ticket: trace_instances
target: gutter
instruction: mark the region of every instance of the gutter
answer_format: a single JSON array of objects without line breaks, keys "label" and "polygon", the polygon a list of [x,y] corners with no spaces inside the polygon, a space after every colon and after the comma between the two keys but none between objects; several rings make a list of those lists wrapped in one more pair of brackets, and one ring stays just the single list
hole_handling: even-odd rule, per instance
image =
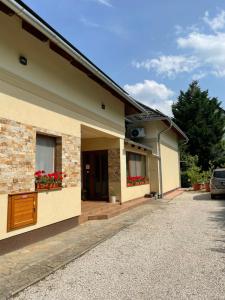
[{"label": "gutter", "polygon": [[[19,16],[39,30],[47,37],[56,44],[69,54],[76,60],[83,65],[89,70],[102,80],[109,86],[113,89],[128,102],[142,112],[146,112],[144,108],[133,100],[124,90],[115,83],[105,74],[92,63],[77,50],[67,41],[49,25],[44,21],[30,9],[21,1],[13,0],[1,0],[2,4],[3,3],[15,12]],[[17,2],[22,2],[20,3]]]}]

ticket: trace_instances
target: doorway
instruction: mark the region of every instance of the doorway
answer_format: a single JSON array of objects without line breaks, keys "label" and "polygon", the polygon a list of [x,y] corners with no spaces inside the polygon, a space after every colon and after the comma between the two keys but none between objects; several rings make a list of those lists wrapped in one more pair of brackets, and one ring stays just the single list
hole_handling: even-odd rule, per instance
[{"label": "doorway", "polygon": [[96,201],[100,200],[107,201],[109,200],[108,181],[108,150],[101,150],[99,151],[86,151],[82,152],[82,200],[96,200]]}]

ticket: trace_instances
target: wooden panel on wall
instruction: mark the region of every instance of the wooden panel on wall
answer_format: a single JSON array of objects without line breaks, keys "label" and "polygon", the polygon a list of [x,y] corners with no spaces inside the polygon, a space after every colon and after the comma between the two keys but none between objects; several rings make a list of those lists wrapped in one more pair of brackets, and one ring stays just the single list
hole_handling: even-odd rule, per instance
[{"label": "wooden panel on wall", "polygon": [[9,195],[8,204],[8,231],[14,230],[17,229],[36,224],[37,220],[37,193],[33,192],[32,193],[28,193],[12,195]]}]

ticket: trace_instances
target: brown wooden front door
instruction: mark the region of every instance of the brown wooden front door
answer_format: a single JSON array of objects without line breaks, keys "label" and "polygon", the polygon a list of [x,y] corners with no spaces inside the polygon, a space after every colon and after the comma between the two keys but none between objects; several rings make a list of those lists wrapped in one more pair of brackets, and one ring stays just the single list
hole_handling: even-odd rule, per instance
[{"label": "brown wooden front door", "polygon": [[82,200],[103,200],[108,201],[109,197],[108,192],[108,150],[102,150],[100,151],[88,151],[82,152]]}]

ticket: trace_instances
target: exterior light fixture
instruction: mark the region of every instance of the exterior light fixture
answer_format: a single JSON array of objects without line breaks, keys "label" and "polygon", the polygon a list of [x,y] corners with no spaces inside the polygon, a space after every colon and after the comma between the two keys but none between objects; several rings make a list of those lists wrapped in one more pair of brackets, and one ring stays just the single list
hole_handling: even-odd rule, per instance
[{"label": "exterior light fixture", "polygon": [[28,62],[27,63],[27,58],[21,55],[19,58],[19,62],[23,65],[26,66]]}]

